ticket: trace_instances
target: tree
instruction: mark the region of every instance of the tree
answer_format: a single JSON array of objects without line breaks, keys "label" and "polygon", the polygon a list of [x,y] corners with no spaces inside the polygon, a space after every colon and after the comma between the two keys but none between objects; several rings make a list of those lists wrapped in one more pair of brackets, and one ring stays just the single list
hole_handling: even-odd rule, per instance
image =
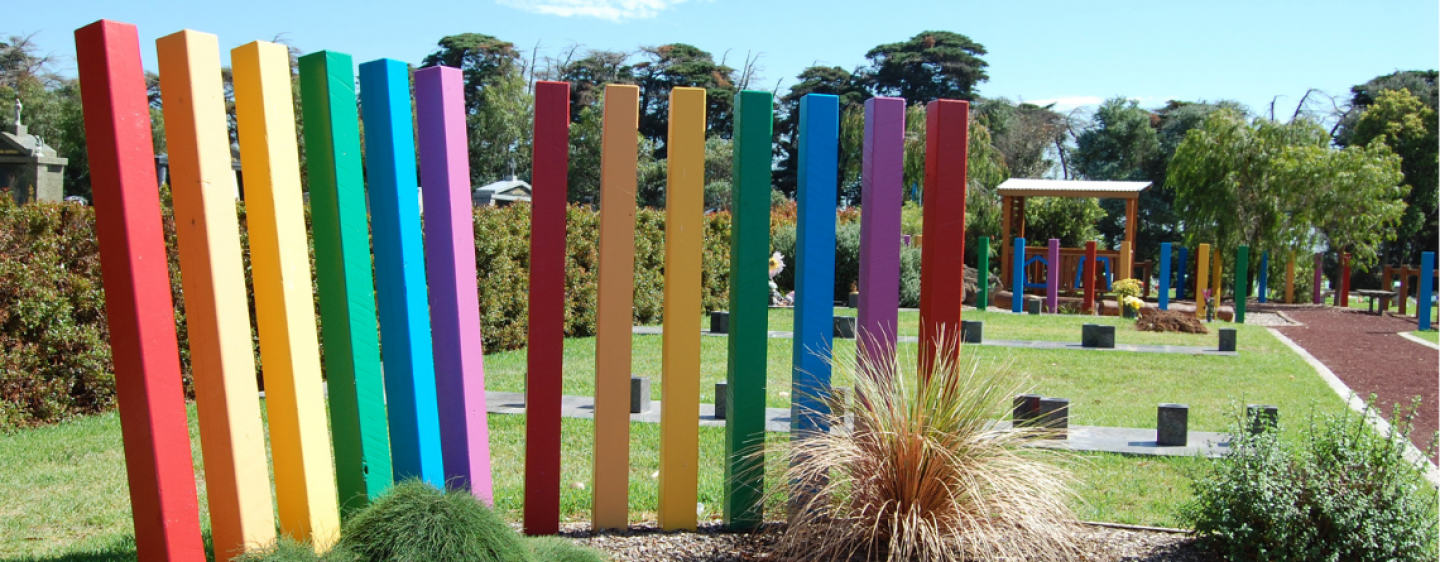
[{"label": "tree", "polygon": [[1431,71],[1400,71],[1375,78],[1351,88],[1351,99],[1348,107],[1336,124],[1332,133],[1336,144],[1343,147],[1351,145],[1354,130],[1363,114],[1379,97],[1383,92],[1392,91],[1407,90],[1432,110],[1437,110],[1437,100],[1440,100],[1440,88],[1437,88],[1437,78],[1440,78],[1440,72]]},{"label": "tree", "polygon": [[[1440,227],[1437,223],[1437,185],[1440,181],[1440,161],[1437,157],[1436,111],[1407,89],[1381,91],[1356,122],[1350,142],[1352,146],[1372,146],[1378,143],[1386,145],[1402,159],[1401,169],[1411,190],[1405,198],[1407,205],[1396,232],[1397,240],[1383,251],[1383,257],[1390,263],[1417,263],[1423,251],[1436,251],[1437,241],[1435,234]],[[1431,87],[1430,96],[1436,91]]]},{"label": "tree", "polygon": [[874,95],[902,97],[912,103],[926,103],[939,99],[975,100],[977,94],[975,87],[989,78],[984,69],[989,66],[980,56],[987,54],[983,46],[960,34],[946,31],[925,31],[903,42],[878,45],[865,54],[871,65],[865,74],[866,85]]},{"label": "tree", "polygon": [[975,114],[989,126],[995,145],[1005,157],[1007,167],[1012,177],[1031,178],[1042,178],[1050,175],[1063,155],[1061,151],[1068,133],[1066,117],[1054,111],[1051,106],[1038,106],[1026,103],[1015,104],[1004,98],[984,99],[975,105]]},{"label": "tree", "polygon": [[[1076,135],[1076,147],[1071,156],[1071,163],[1077,176],[1085,179],[1107,181],[1149,181],[1153,186],[1141,193],[1137,204],[1137,247],[1133,249],[1141,260],[1158,255],[1159,244],[1174,238],[1174,222],[1163,179],[1155,177],[1156,168],[1164,165],[1155,161],[1165,158],[1160,145],[1159,116],[1140,108],[1136,102],[1117,97],[1106,101],[1095,113],[1092,125]],[[1099,202],[1106,213],[1096,228],[1105,238],[1109,247],[1116,248],[1124,238],[1126,214],[1125,200],[1104,199]]]},{"label": "tree", "polygon": [[640,133],[659,147],[655,157],[664,158],[664,140],[668,132],[668,106],[670,91],[677,87],[698,87],[707,89],[707,134],[729,138],[733,125],[732,104],[737,90],[731,80],[735,70],[721,63],[716,63],[710,53],[690,45],[677,43],[647,48],[641,49],[641,56],[646,59],[632,66],[635,83],[640,86]]},{"label": "tree", "polygon": [[473,185],[480,186],[511,176],[528,177],[530,171],[533,101],[523,71],[519,53],[512,44],[484,34],[465,33],[443,37],[438,43],[438,49],[425,57],[421,67],[448,66],[461,69],[464,77],[471,178]]},{"label": "tree", "polygon": [[1282,254],[1305,250],[1322,241],[1328,241],[1334,250],[1351,252],[1362,269],[1374,260],[1377,245],[1394,234],[1387,229],[1399,220],[1406,188],[1400,185],[1399,159],[1384,146],[1332,150],[1328,132],[1304,118],[1286,124],[1260,119],[1248,124],[1243,115],[1229,109],[1211,112],[1200,127],[1189,132],[1177,150],[1169,168],[1167,181],[1176,192],[1176,210],[1183,221],[1189,244],[1212,243],[1228,260],[1238,245],[1248,244],[1252,252],[1273,251]]},{"label": "tree", "polygon": [[549,79],[569,82],[571,87],[571,121],[579,124],[583,109],[599,106],[606,86],[610,84],[633,84],[635,80],[632,66],[627,63],[631,54],[620,51],[611,51],[589,50],[584,57],[577,59],[573,56],[578,47],[572,47],[564,57],[549,60],[551,68],[546,73]]},{"label": "tree", "polygon": [[776,129],[775,157],[778,164],[772,180],[775,187],[789,198],[794,198],[798,180],[798,160],[799,106],[801,98],[812,93],[838,96],[841,110],[861,105],[871,96],[854,74],[836,66],[812,66],[805,69],[797,76],[798,80],[779,101],[780,106]]}]

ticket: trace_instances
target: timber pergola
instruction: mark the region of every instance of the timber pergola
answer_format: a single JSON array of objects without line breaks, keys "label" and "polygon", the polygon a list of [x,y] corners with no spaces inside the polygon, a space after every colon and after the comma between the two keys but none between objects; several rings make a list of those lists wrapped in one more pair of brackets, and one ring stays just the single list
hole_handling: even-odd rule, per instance
[{"label": "timber pergola", "polygon": [[[1141,192],[1151,186],[1150,182],[1058,180],[1012,178],[999,185],[997,190],[1002,200],[1001,280],[1008,286],[1013,285],[1012,265],[1014,249],[1011,238],[1025,237],[1025,202],[1030,197],[1107,198],[1126,200],[1125,238],[1119,250],[1102,250],[1096,253],[1098,257],[1112,259],[1118,262],[1119,279],[1133,276],[1133,250],[1135,246],[1137,203]],[[1061,248],[1062,262],[1056,271],[1061,275],[1060,287],[1068,292],[1073,291],[1075,283],[1066,281],[1074,278],[1083,257],[1083,248]],[[1033,267],[1027,271],[1027,279],[1043,271],[1049,276],[1048,268]],[[1148,278],[1145,286],[1148,294]]]}]

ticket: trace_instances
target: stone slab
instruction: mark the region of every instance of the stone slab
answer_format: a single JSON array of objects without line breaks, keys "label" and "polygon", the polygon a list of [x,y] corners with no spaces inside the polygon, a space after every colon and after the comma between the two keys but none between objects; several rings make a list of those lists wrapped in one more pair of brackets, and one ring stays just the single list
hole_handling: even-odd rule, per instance
[{"label": "stone slab", "polygon": [[[1238,356],[1238,352],[1223,352],[1213,348],[1199,346],[1115,344],[1114,348],[1085,348],[1078,342],[1026,340],[1003,340],[987,339],[977,345],[1038,349],[1066,349],[1107,352],[1169,353],[1192,355]],[[664,329],[659,326],[635,326],[632,330],[635,335],[661,335]],[[768,331],[768,337],[782,339],[793,338],[793,332],[785,331]],[[902,343],[918,343],[918,338],[913,336],[899,336],[898,341]],[[703,336],[725,337],[725,334],[702,331]]]}]

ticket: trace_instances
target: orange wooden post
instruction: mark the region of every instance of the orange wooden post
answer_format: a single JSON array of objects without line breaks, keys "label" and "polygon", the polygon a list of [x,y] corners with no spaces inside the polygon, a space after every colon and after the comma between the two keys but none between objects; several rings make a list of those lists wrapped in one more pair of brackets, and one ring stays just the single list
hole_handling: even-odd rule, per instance
[{"label": "orange wooden post", "polygon": [[592,523],[593,528],[626,528],[628,524],[628,496],[631,353],[634,283],[638,110],[639,91],[636,85],[612,85],[605,87],[602,139],[597,327],[595,363],[596,375]]},{"label": "orange wooden post", "polygon": [[[1205,291],[1208,287],[1209,280],[1208,271],[1210,267],[1210,244],[1200,244],[1197,250],[1196,283],[1196,289],[1194,297],[1197,317],[1202,319],[1206,317]],[[1213,294],[1218,305],[1219,300],[1218,291]]]},{"label": "orange wooden post", "polygon": [[206,492],[216,559],[227,560],[251,548],[267,545],[277,538],[260,411],[235,198],[235,190],[217,36],[186,30],[158,39],[157,46],[176,230],[178,239],[195,391],[205,467]]},{"label": "orange wooden post", "polygon": [[[1400,269],[1400,281],[1397,306],[1399,314],[1406,315],[1407,311],[1408,280],[1411,274],[1416,272],[1407,266],[1402,265]],[[1384,288],[1388,288],[1390,285],[1388,282]]]},{"label": "orange wooden post", "polygon": [[179,354],[162,227],[149,114],[137,29],[131,24],[101,20],[75,31],[77,66],[94,197],[94,203],[117,400],[124,446],[125,464],[138,559],[149,561],[204,561],[206,557],[201,539],[195,477],[181,381]]},{"label": "orange wooden post", "polygon": [[1087,241],[1085,246],[1084,283],[1084,301],[1082,305],[1082,312],[1089,314],[1097,313],[1094,303],[1097,292],[1096,285],[1099,279],[1096,243],[1092,241]]}]

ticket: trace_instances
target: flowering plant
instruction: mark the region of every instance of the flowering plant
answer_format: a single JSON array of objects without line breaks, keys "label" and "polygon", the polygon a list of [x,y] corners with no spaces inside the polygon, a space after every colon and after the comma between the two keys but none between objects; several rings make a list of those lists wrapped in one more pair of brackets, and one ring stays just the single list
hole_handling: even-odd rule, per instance
[{"label": "flowering plant", "polygon": [[1142,293],[1143,287],[1142,283],[1138,280],[1131,278],[1126,278],[1114,282],[1112,286],[1112,291],[1117,295],[1121,297],[1137,297]]},{"label": "flowering plant", "polygon": [[1143,305],[1144,301],[1142,299],[1132,296],[1125,296],[1120,299],[1125,308],[1132,312],[1138,312]]}]

